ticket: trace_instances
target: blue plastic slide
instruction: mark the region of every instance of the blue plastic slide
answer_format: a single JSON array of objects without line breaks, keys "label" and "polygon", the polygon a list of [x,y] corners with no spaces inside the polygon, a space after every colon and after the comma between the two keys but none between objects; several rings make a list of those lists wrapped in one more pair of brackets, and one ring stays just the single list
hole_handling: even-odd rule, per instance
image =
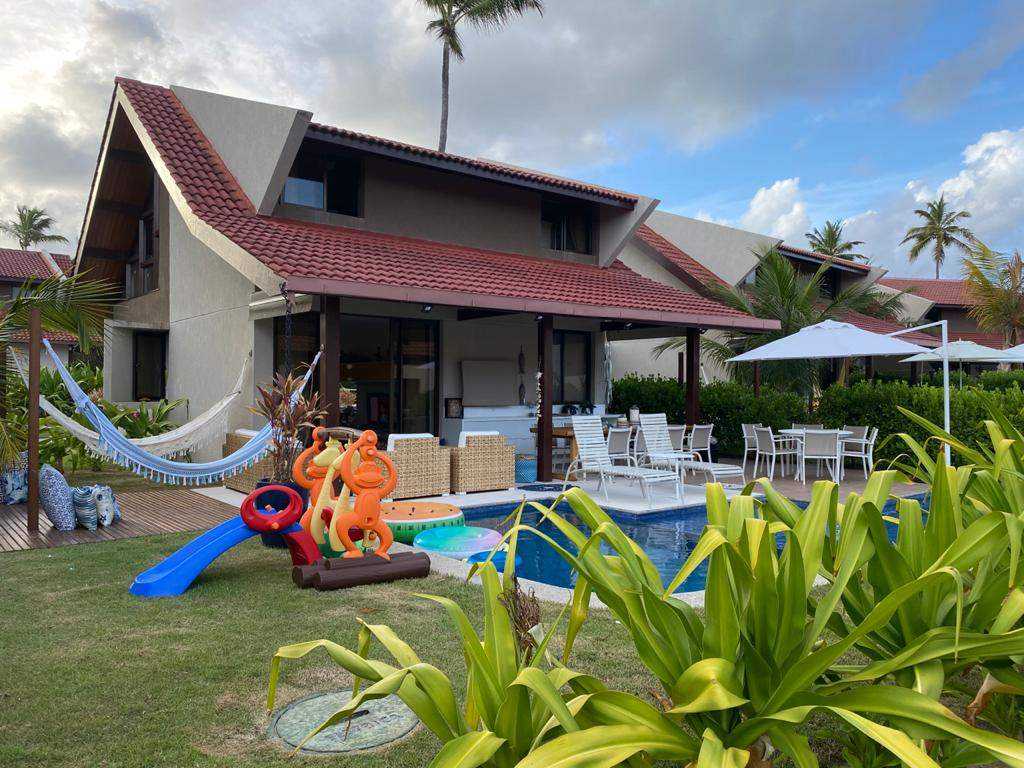
[{"label": "blue plastic slide", "polygon": [[139,574],[130,587],[130,593],[145,597],[162,597],[179,595],[185,592],[195,579],[212,561],[232,547],[259,533],[247,526],[241,517],[233,517],[202,534],[155,566]]}]

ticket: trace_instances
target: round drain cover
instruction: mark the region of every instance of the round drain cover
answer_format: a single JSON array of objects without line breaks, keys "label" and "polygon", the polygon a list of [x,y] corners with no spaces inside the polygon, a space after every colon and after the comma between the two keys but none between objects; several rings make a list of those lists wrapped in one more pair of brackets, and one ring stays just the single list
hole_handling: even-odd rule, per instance
[{"label": "round drain cover", "polygon": [[[405,737],[417,726],[419,720],[397,696],[392,695],[381,699],[365,702],[348,722],[343,721],[322,731],[304,745],[300,751],[313,754],[329,754],[368,750],[384,746]],[[293,701],[274,714],[269,727],[269,737],[295,749],[306,735],[349,701],[352,695],[351,689],[333,692],[312,694]]]}]

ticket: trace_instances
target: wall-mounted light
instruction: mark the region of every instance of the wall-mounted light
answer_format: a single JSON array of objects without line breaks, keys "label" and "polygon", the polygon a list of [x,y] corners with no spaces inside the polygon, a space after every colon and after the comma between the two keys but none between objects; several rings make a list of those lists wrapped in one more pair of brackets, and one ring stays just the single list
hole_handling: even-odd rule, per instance
[{"label": "wall-mounted light", "polygon": [[631,322],[627,322],[624,327],[625,327],[626,330],[632,329],[634,324]]},{"label": "wall-mounted light", "polygon": [[422,308],[422,312],[426,313],[430,313],[434,307],[430,304],[425,304]]}]

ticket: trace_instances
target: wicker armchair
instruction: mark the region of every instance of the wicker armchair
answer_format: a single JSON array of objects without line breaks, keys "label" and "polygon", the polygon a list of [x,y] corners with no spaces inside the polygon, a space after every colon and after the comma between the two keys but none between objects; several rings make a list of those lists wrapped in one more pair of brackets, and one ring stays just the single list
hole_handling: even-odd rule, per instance
[{"label": "wicker armchair", "polygon": [[415,498],[447,494],[450,490],[451,473],[450,472],[451,450],[440,446],[438,437],[401,439],[395,441],[393,451],[384,451],[395,465],[398,475],[398,484],[390,498],[396,499]]},{"label": "wicker armchair", "polygon": [[515,486],[515,448],[503,435],[495,436],[466,436],[465,445],[451,449],[451,483],[452,491],[458,493],[491,490],[504,490]]},{"label": "wicker armchair", "polygon": [[[226,488],[237,491],[244,494],[248,494],[255,490],[257,482],[271,476],[273,472],[273,460],[269,457],[265,457],[242,472],[225,478],[223,483]],[[228,456],[246,444],[255,432],[251,430],[237,430],[227,434],[223,448],[223,456]]]}]

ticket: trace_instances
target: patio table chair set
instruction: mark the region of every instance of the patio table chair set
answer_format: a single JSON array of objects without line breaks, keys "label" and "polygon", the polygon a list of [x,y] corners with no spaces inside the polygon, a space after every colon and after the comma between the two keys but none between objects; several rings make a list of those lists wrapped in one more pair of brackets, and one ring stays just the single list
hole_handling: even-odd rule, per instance
[{"label": "patio table chair set", "polygon": [[753,451],[755,476],[760,465],[772,480],[778,463],[782,476],[792,464],[794,477],[806,484],[806,467],[808,460],[816,463],[816,474],[820,476],[822,463],[834,481],[839,482],[843,477],[845,459],[852,458],[861,460],[865,479],[873,468],[873,451],[878,432],[877,428],[854,426],[845,426],[841,429],[824,429],[824,424],[793,424],[791,428],[782,430],[777,436],[771,428],[758,424],[743,424],[742,429],[744,444],[743,467]]}]

